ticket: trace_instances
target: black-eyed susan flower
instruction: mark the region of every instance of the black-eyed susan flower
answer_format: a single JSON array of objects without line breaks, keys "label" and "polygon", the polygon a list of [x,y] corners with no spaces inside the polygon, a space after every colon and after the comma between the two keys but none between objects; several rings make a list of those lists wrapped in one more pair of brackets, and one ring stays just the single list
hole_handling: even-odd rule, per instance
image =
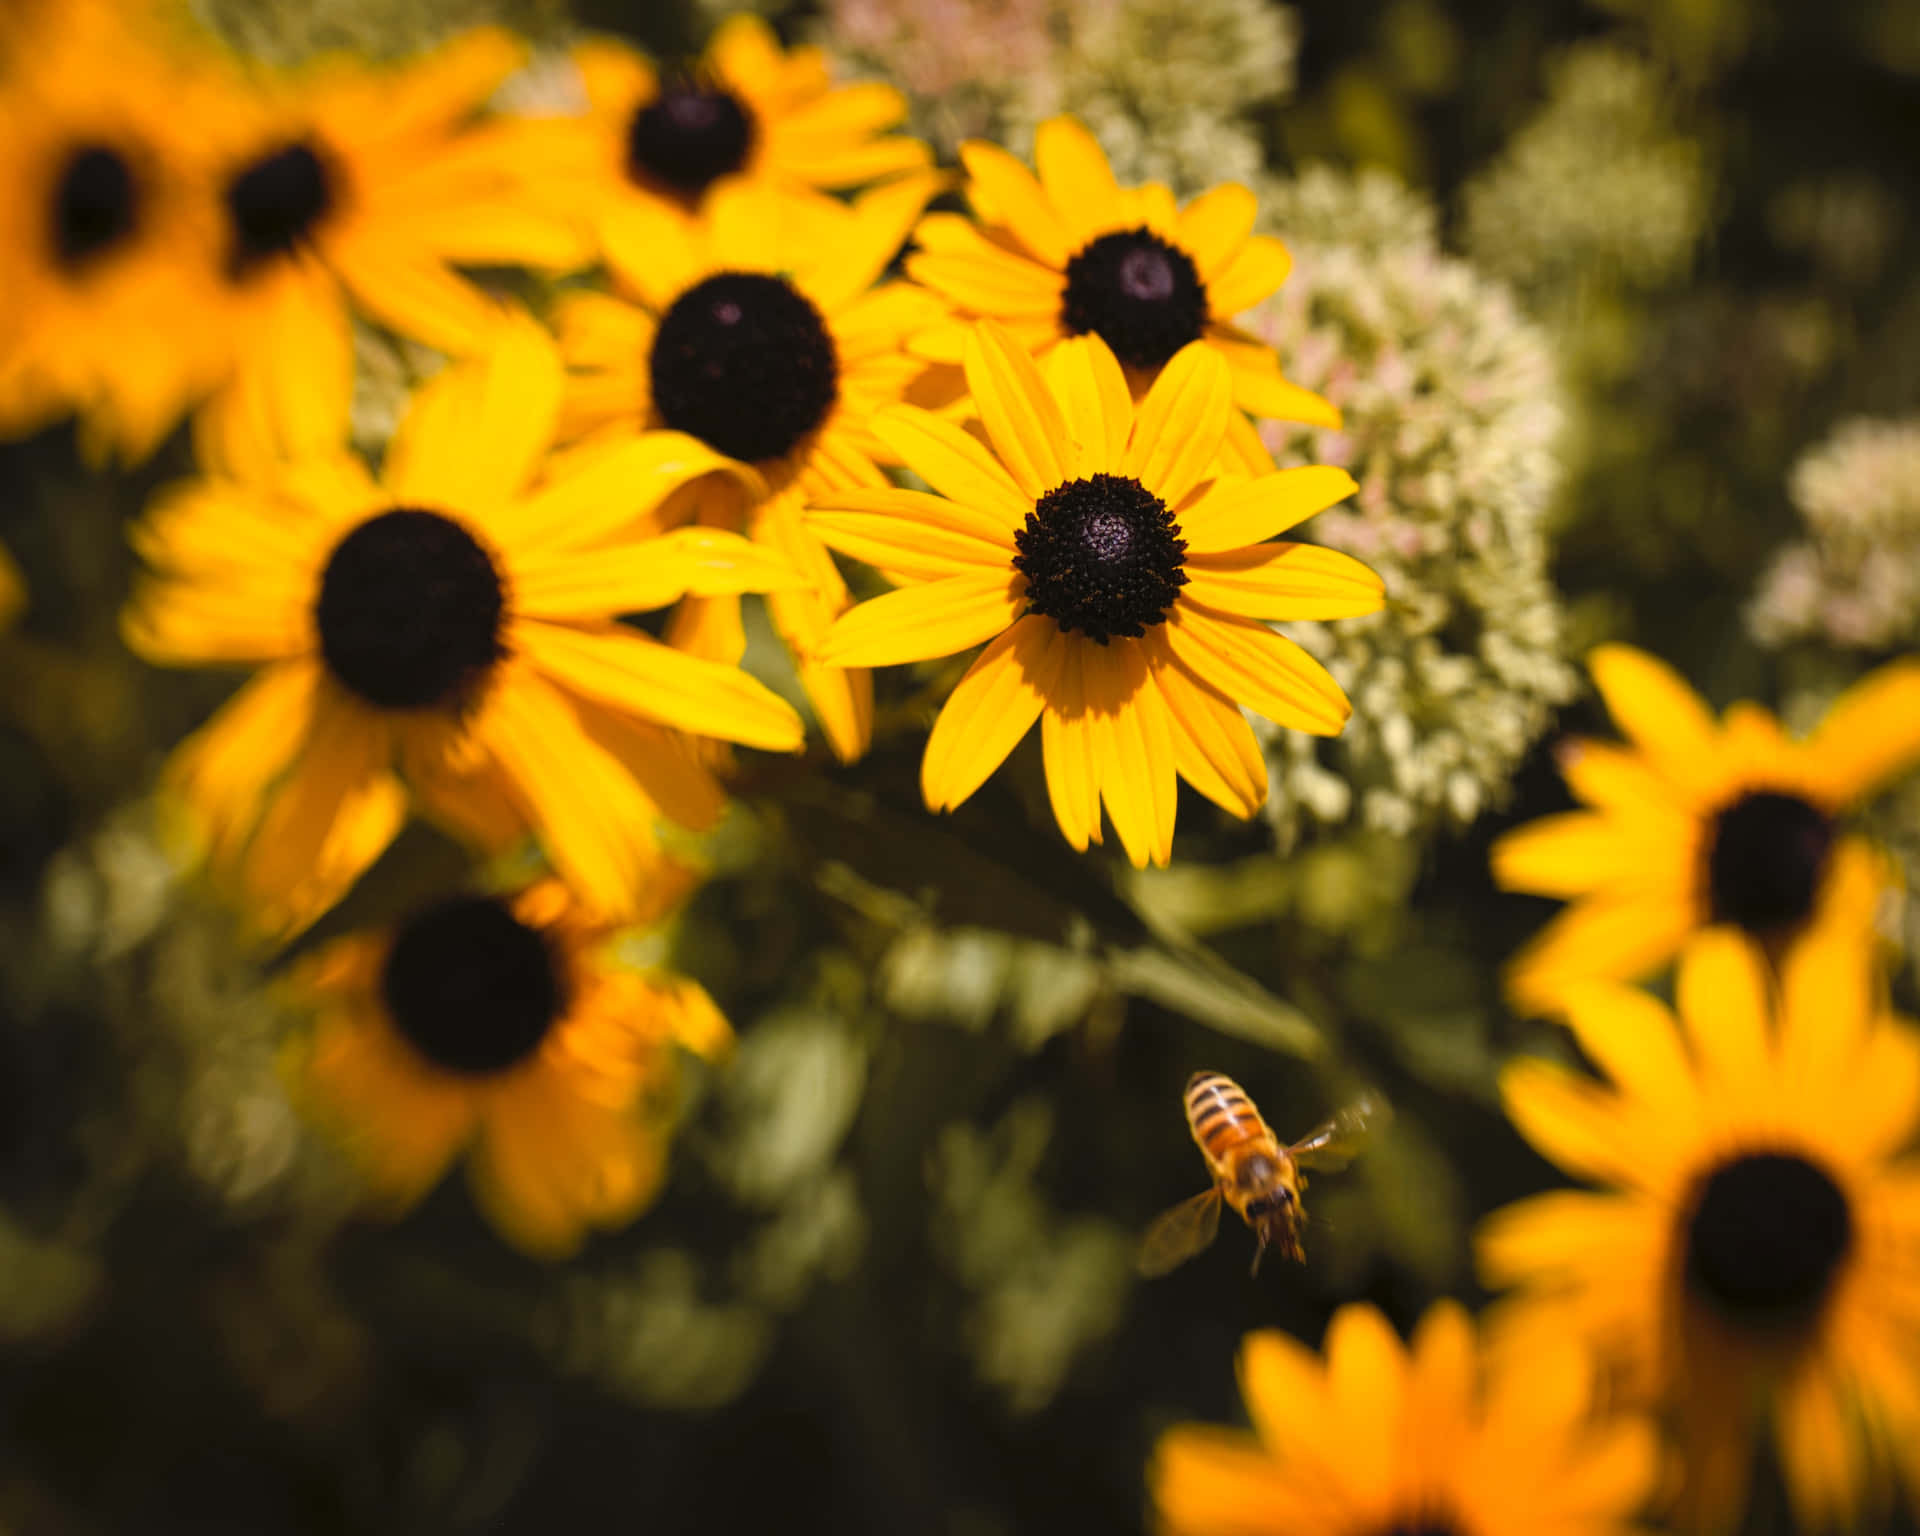
[{"label": "black-eyed susan flower", "polygon": [[298,974],[298,985],[318,1007],[312,1035],[289,1053],[288,1067],[295,1098],[345,1149],[378,1199],[397,1215],[426,1195],[463,1153],[476,1203],[504,1238],[535,1257],[563,1257],[576,1250],[590,1229],[623,1226],[651,1203],[661,1183],[671,1127],[677,1046],[713,1058],[731,1043],[729,1026],[703,989],[683,977],[625,969],[609,950],[611,935],[578,909],[562,883],[548,880],[512,896],[456,895],[416,912],[388,933],[354,935],[326,946]]},{"label": "black-eyed susan flower", "polygon": [[36,6],[0,19],[0,239],[0,434],[16,435],[76,413],[82,449],[93,459],[115,452],[129,461],[144,458],[198,398],[216,386],[226,365],[228,332],[219,312],[214,256],[219,232],[198,128],[206,97],[204,83],[135,39],[104,5]]},{"label": "black-eyed susan flower", "polygon": [[1524,1353],[1482,1336],[1459,1305],[1440,1301],[1423,1316],[1408,1351],[1376,1308],[1361,1303],[1340,1308],[1328,1329],[1324,1360],[1284,1333],[1260,1331],[1246,1336],[1240,1360],[1241,1390],[1256,1435],[1197,1425],[1177,1426],[1162,1437],[1148,1475],[1153,1499],[1166,1536],[1626,1536],[1656,1474],[1656,1446],[1649,1425],[1634,1416],[1595,1418],[1592,1361],[1572,1339],[1544,1339]]},{"label": "black-eyed susan flower", "polygon": [[1575,796],[1591,809],[1552,816],[1504,835],[1492,848],[1492,872],[1501,887],[1573,900],[1512,962],[1507,985],[1517,1007],[1550,1011],[1566,985],[1590,978],[1628,980],[1651,974],[1675,956],[1688,934],[1705,925],[1727,922],[1768,941],[1787,939],[1811,918],[1839,904],[1865,923],[1885,883],[1878,857],[1865,841],[1844,831],[1844,813],[1899,773],[1920,763],[1920,662],[1898,662],[1865,677],[1836,702],[1816,731],[1803,740],[1789,740],[1771,714],[1751,703],[1735,704],[1719,722],[1672,668],[1635,648],[1609,644],[1588,658],[1593,680],[1628,744],[1570,741],[1559,755],[1562,772]]},{"label": "black-eyed susan flower", "polygon": [[483,104],[521,60],[525,49],[499,30],[479,29],[403,66],[373,67],[331,55],[294,74],[251,78],[229,91],[221,114],[199,128],[217,149],[220,238],[216,269],[224,306],[237,335],[234,381],[216,403],[217,428],[204,440],[217,452],[231,434],[264,420],[284,444],[299,450],[322,444],[338,400],[350,394],[352,374],[350,313],[452,354],[473,354],[488,347],[508,311],[458,271],[461,266],[502,265],[560,268],[584,264],[591,250],[572,221],[518,197],[513,142],[518,124],[477,120]]},{"label": "black-eyed susan flower", "polygon": [[[1229,365],[1235,405],[1252,415],[1338,427],[1341,414],[1324,399],[1285,380],[1273,349],[1233,325],[1233,318],[1272,294],[1286,278],[1292,261],[1280,240],[1252,234],[1258,204],[1249,189],[1232,183],[1215,187],[1180,208],[1161,183],[1120,189],[1098,144],[1079,122],[1063,115],[1041,123],[1035,142],[1036,176],[1007,151],[981,140],[961,146],[976,221],[940,212],[922,219],[906,270],[949,303],[953,316],[915,338],[915,347],[933,361],[960,362],[970,322],[997,318],[1036,356],[1069,336],[1100,336],[1126,369],[1136,396],[1186,345],[1203,341]],[[1273,467],[1251,424],[1236,414],[1226,444],[1249,474]]]},{"label": "black-eyed susan flower", "polygon": [[[872,686],[865,670],[822,666],[815,657],[825,631],[851,600],[829,553],[800,520],[801,506],[835,490],[886,486],[874,456],[885,451],[867,425],[877,408],[900,399],[924,364],[905,351],[905,336],[939,311],[924,293],[903,282],[875,285],[935,187],[931,176],[900,177],[846,205],[834,204],[796,224],[786,203],[744,183],[721,189],[709,200],[706,218],[655,228],[644,250],[620,250],[612,259],[619,295],[577,294],[561,302],[556,317],[564,355],[573,369],[563,418],[567,432],[594,434],[582,452],[595,455],[662,428],[687,433],[756,474],[710,480],[673,499],[663,517],[745,529],[754,540],[780,552],[809,577],[809,586],[769,594],[769,607],[832,749],[845,761],[864,753],[871,729]],[[694,599],[676,616],[677,634],[714,659],[738,661],[745,644],[737,599]]]},{"label": "black-eyed susan flower", "polygon": [[1251,816],[1266,796],[1265,764],[1239,705],[1314,734],[1338,734],[1351,706],[1324,669],[1262,621],[1370,613],[1383,602],[1380,579],[1350,556],[1305,544],[1266,541],[1354,490],[1345,471],[1319,466],[1213,479],[1233,405],[1227,363],[1204,343],[1178,351],[1136,408],[1113,352],[1095,336],[1053,347],[1043,373],[1015,337],[989,321],[969,336],[964,370],[987,440],[917,406],[892,406],[874,417],[873,432],[939,494],[893,489],[835,491],[807,518],[829,544],[905,584],[850,610],[831,629],[818,655],[826,665],[871,666],[941,657],[989,642],[943,707],[927,745],[921,783],[929,807],[949,810],[966,800],[1040,720],[1046,776],[1058,825],[1078,850],[1101,838],[1101,801],[1136,866],[1170,859],[1178,776],[1237,816]]},{"label": "black-eyed susan flower", "polygon": [[909,113],[904,96],[884,82],[833,85],[826,59],[816,47],[783,50],[771,28],[759,17],[738,14],[721,23],[692,71],[664,79],[640,54],[608,38],[583,43],[572,53],[590,101],[583,134],[572,136],[579,152],[565,182],[568,199],[593,225],[608,256],[642,260],[655,225],[704,212],[707,196],[727,181],[751,183],[783,205],[789,218],[832,206],[831,194],[931,166],[932,153],[925,143],[897,132]]},{"label": "black-eyed susan flower", "polygon": [[1920,1158],[1898,1156],[1920,1132],[1920,1042],[1879,1000],[1867,936],[1835,923],[1802,939],[1777,979],[1751,939],[1724,927],[1695,937],[1678,967],[1678,1020],[1649,995],[1616,984],[1590,983],[1567,994],[1573,1037],[1609,1083],[1542,1061],[1515,1062],[1502,1075],[1503,1100],[1520,1133],[1564,1170],[1606,1191],[1545,1193],[1495,1213],[1477,1234],[1480,1268],[1489,1285],[1519,1286],[1551,1328],[1584,1336],[1623,1368],[1629,1387],[1672,1406],[1687,1462],[1686,1512],[1695,1524],[1730,1525],[1743,1502],[1752,1439],[1768,1418],[1803,1529],[1850,1520],[1890,1454],[1920,1468]]},{"label": "black-eyed susan flower", "polygon": [[249,911],[270,927],[295,930],[323,912],[392,840],[409,802],[487,845],[536,828],[558,868],[599,912],[630,913],[654,852],[656,811],[687,825],[710,825],[725,802],[682,732],[783,751],[800,747],[804,728],[790,706],[735,667],[684,654],[614,620],[695,594],[762,590],[798,580],[786,564],[736,535],[697,527],[608,547],[604,537],[692,479],[729,468],[723,458],[683,434],[655,433],[566,473],[539,474],[559,408],[563,371],[550,339],[527,320],[507,327],[494,354],[444,371],[412,403],[375,478],[348,452],[278,463],[251,451],[252,476],[203,478],[160,498],[134,536],[155,574],[132,597],[122,627],[137,652],[164,665],[258,666],[256,677],[176,757],[172,779],[205,826],[216,868],[235,878]]}]

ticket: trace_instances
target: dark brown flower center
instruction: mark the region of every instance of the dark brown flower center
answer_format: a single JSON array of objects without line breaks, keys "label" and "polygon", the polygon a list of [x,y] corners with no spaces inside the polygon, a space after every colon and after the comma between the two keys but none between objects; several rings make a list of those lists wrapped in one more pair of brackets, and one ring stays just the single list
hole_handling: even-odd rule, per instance
[{"label": "dark brown flower center", "polygon": [[462,525],[434,511],[397,507],[359,524],[335,546],[321,578],[316,617],[322,656],[337,681],[366,702],[386,710],[460,706],[502,654],[501,633],[505,604],[504,584],[489,555]]},{"label": "dark brown flower center", "polygon": [[464,895],[447,900],[412,917],[396,934],[381,977],[382,996],[396,1028],[427,1060],[448,1073],[483,1077],[508,1069],[531,1056],[569,1005],[563,970],[546,935],[520,921],[500,899]]},{"label": "dark brown flower center", "polygon": [[660,323],[648,360],[654,404],[667,426],[691,434],[729,457],[748,462],[770,461],[788,453],[825,421],[838,397],[839,366],[836,348],[819,312],[808,299],[782,278],[760,273],[724,272],[706,279],[680,295]]},{"label": "dark brown flower center", "polygon": [[1135,638],[1162,621],[1187,579],[1182,566],[1186,546],[1167,506],[1135,479],[1098,474],[1058,486],[1044,495],[1014,537],[1018,552],[1011,564],[1026,576],[1029,611],[1053,618],[1063,632],[1078,632],[1104,646],[1114,635]]},{"label": "dark brown flower center", "polygon": [[1813,912],[1834,836],[1833,820],[1805,800],[1793,795],[1763,791],[1746,794],[1718,813],[1711,830],[1707,864],[1709,897],[1714,921],[1738,925],[1757,935],[1768,935],[1803,922]]},{"label": "dark brown flower center", "polygon": [[1099,334],[1121,362],[1139,369],[1156,369],[1200,335],[1208,314],[1207,295],[1191,257],[1143,227],[1100,236],[1068,260],[1061,321],[1068,334]]},{"label": "dark brown flower center", "polygon": [[755,121],[740,101],[728,91],[688,81],[667,82],[656,97],[636,110],[628,127],[627,160],[629,175],[638,182],[655,182],[687,198],[696,198],[721,177],[740,170],[748,160],[755,141]]},{"label": "dark brown flower center", "polygon": [[241,278],[270,259],[288,254],[304,241],[336,204],[337,194],[334,177],[321,153],[310,143],[295,141],[256,158],[234,173],[227,184],[225,199],[231,227],[228,266],[232,277]]},{"label": "dark brown flower center", "polygon": [[1735,1326],[1758,1332],[1794,1329],[1813,1320],[1854,1240],[1854,1221],[1847,1197],[1827,1172],[1795,1154],[1754,1152],[1724,1163],[1701,1180],[1685,1230],[1685,1283],[1691,1296]]},{"label": "dark brown flower center", "polygon": [[53,252],[59,264],[70,271],[82,269],[131,236],[138,225],[140,209],[139,189],[127,159],[118,151],[105,145],[89,144],[73,149],[55,185],[49,228]]}]

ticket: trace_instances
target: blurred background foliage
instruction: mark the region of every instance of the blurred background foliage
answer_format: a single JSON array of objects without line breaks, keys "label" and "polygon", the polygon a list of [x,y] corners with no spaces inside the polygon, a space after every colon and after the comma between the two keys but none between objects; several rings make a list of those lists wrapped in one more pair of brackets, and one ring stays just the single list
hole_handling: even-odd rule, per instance
[{"label": "blurred background foliage", "polygon": [[[1251,181],[1298,266],[1257,322],[1300,378],[1347,408],[1345,431],[1276,437],[1282,456],[1352,466],[1363,495],[1308,529],[1388,576],[1384,614],[1300,630],[1355,696],[1355,723],[1337,744],[1274,734],[1271,815],[1246,826],[1184,803],[1173,868],[1135,874],[1109,851],[1077,858],[1050,830],[1034,741],[954,817],[927,817],[916,792],[925,709],[896,707],[866,762],[749,760],[706,887],[659,946],[712,991],[741,1035],[732,1065],[692,1079],[667,1193],[640,1222],[559,1268],[521,1260],[490,1237],[456,1179],[397,1227],[366,1221],[345,1170],[289,1114],[275,1065],[289,1019],[276,973],[173,868],[145,792],[164,753],[230,685],[131,661],[114,628],[130,565],[122,530],[150,490],[190,468],[184,438],[134,476],[83,472],[64,431],[0,449],[0,538],[26,572],[32,606],[0,644],[0,1531],[519,1532],[628,1520],[655,1532],[735,1531],[777,1509],[784,1529],[889,1533],[1140,1529],[1144,1452],[1167,1422],[1237,1417],[1230,1359],[1243,1330],[1278,1325],[1313,1340],[1338,1302],[1370,1298],[1404,1328],[1436,1294],[1474,1295],[1465,1238],[1476,1217],[1551,1178],[1500,1119],[1492,1079],[1506,1053],[1556,1042],[1501,1006],[1498,965],[1550,908],[1491,890],[1484,849],[1499,829],[1565,805],[1547,750],[1560,731],[1606,729],[1572,664],[1596,640],[1628,638],[1674,660],[1717,704],[1751,693],[1807,718],[1846,680],[1920,636],[1920,13],[1902,0],[1357,1],[1300,14],[1263,0],[771,0],[778,26],[910,91],[917,127],[943,147],[982,132],[1022,150],[1050,111],[1083,113],[1127,177]],[[1197,1067],[1238,1077],[1282,1135],[1298,1135],[1369,1083],[1395,1104],[1395,1121],[1350,1173],[1315,1181],[1307,1266],[1247,1276],[1244,1231],[1161,1282],[1134,1281],[1130,1245],[1147,1218],[1205,1183],[1178,1101]],[[389,56],[484,19],[557,44],[577,25],[623,30],[669,58],[697,45],[721,6],[540,0],[180,0],[240,51],[283,61],[338,47]],[[461,870],[453,848],[411,832],[314,938],[387,918]],[[435,363],[368,332],[357,432],[378,442],[405,387]],[[1876,814],[1920,879],[1920,786],[1907,785]],[[749,663],[780,681],[764,624]]]}]

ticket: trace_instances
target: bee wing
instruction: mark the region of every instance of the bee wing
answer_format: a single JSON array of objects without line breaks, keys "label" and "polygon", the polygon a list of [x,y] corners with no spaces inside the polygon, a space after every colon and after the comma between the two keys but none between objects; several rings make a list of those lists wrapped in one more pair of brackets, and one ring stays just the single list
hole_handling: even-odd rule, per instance
[{"label": "bee wing", "polygon": [[1390,1120],[1391,1110],[1384,1100],[1372,1093],[1366,1093],[1290,1147],[1289,1154],[1300,1167],[1320,1171],[1339,1171],[1361,1149],[1367,1138]]},{"label": "bee wing", "polygon": [[1153,1277],[1165,1274],[1212,1243],[1217,1233],[1222,1202],[1217,1186],[1171,1208],[1155,1218],[1143,1235],[1136,1258],[1136,1268],[1142,1276]]}]

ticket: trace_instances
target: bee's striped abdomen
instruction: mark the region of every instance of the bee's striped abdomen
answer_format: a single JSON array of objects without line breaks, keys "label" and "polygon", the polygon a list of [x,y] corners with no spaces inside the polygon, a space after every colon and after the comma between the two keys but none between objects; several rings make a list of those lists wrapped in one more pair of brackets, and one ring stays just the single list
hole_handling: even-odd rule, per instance
[{"label": "bee's striped abdomen", "polygon": [[1185,1110],[1192,1135],[1204,1153],[1217,1163],[1243,1142],[1271,1135],[1260,1114],[1242,1089],[1232,1079],[1215,1072],[1198,1072],[1191,1077],[1186,1088]]}]

